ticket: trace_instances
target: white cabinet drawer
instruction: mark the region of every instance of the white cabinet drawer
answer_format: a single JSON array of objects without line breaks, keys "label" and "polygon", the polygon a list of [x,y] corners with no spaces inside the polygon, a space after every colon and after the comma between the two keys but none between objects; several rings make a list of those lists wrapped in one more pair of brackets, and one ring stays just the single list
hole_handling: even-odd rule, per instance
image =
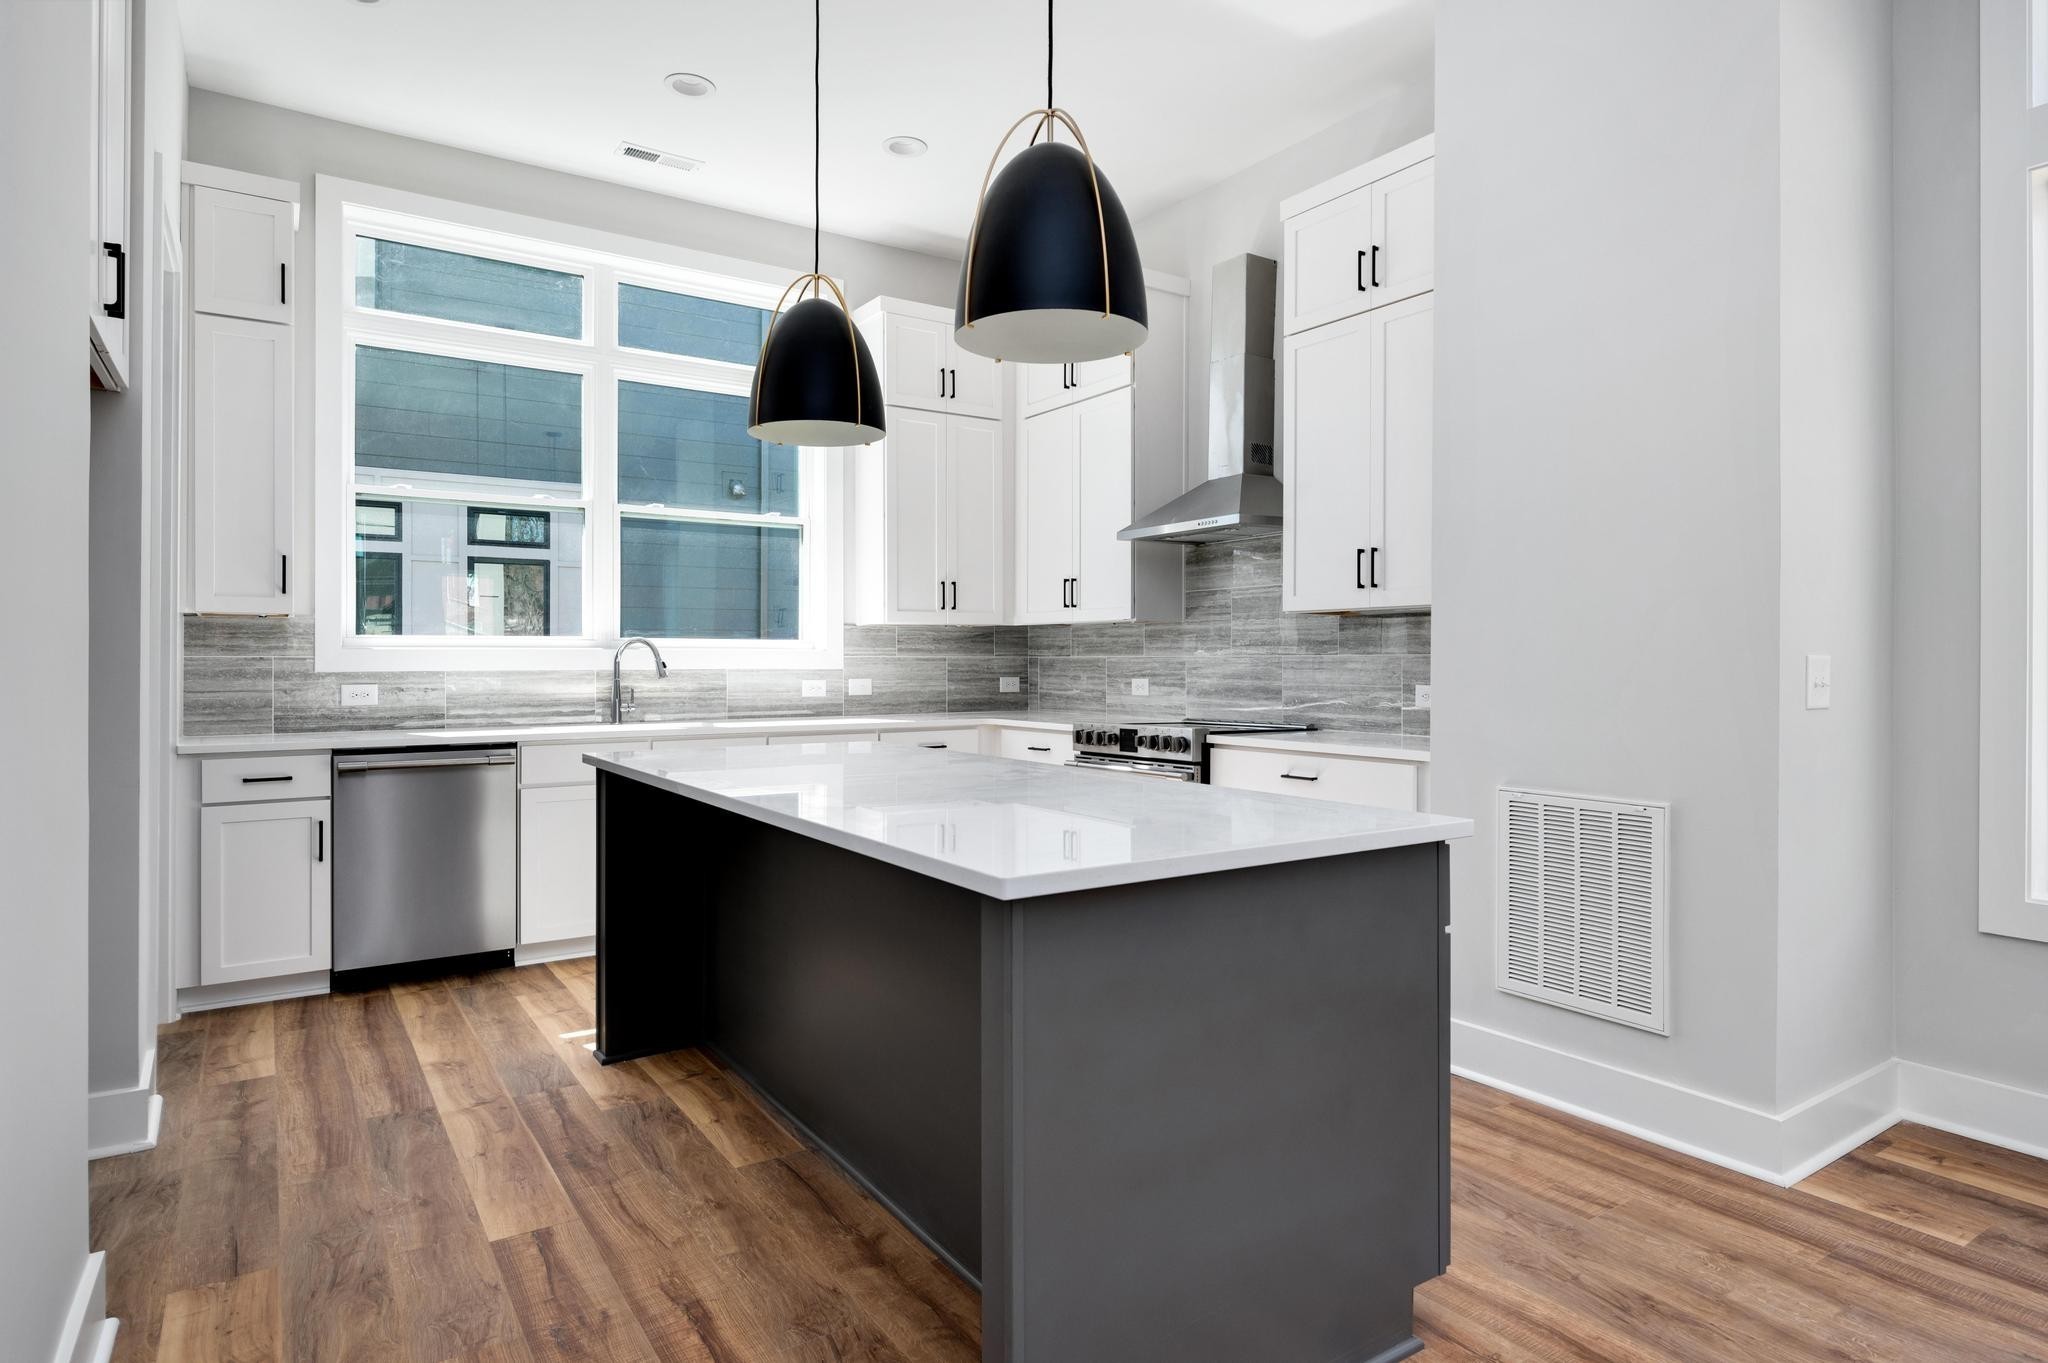
[{"label": "white cabinet drawer", "polygon": [[979,754],[980,733],[975,727],[954,729],[938,729],[883,731],[878,740],[885,745],[901,745]]},{"label": "white cabinet drawer", "polygon": [[613,739],[600,742],[533,744],[522,745],[520,756],[520,774],[522,787],[559,785],[595,784],[595,770],[583,761],[584,754],[594,752],[649,752],[650,744],[646,741]]},{"label": "white cabinet drawer", "polygon": [[1005,758],[1063,765],[1073,757],[1073,745],[1070,733],[1019,729],[1003,729],[999,743],[999,754]]},{"label": "white cabinet drawer", "polygon": [[799,745],[859,741],[874,742],[879,737],[875,731],[813,733],[774,735],[767,738],[769,745]]},{"label": "white cabinet drawer", "polygon": [[1210,753],[1212,785],[1411,811],[1418,809],[1417,764],[1348,757],[1328,757],[1237,748],[1213,748]]},{"label": "white cabinet drawer", "polygon": [[207,759],[201,762],[201,803],[207,805],[262,801],[325,798],[330,794],[331,766],[329,754],[324,753]]}]

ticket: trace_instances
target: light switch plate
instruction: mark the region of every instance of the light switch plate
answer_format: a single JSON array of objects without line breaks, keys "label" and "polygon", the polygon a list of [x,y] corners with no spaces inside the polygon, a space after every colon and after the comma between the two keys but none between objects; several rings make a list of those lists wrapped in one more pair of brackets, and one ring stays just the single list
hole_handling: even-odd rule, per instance
[{"label": "light switch plate", "polygon": [[1149,696],[1149,679],[1140,677],[1130,679],[1130,694],[1134,696]]},{"label": "light switch plate", "polygon": [[340,704],[345,707],[372,706],[379,704],[379,688],[377,684],[346,684],[340,687]]},{"label": "light switch plate", "polygon": [[1810,710],[1830,708],[1832,692],[1831,655],[1821,654],[1807,654],[1805,662],[1805,708]]},{"label": "light switch plate", "polygon": [[847,681],[847,695],[852,696],[871,696],[873,689],[872,679],[864,678],[854,678]]},{"label": "light switch plate", "polygon": [[804,679],[801,684],[801,693],[803,698],[824,698],[827,693],[827,686],[825,681],[821,679]]},{"label": "light switch plate", "polygon": [[1021,678],[1013,676],[1001,676],[999,680],[999,693],[1008,694],[1014,694],[1021,691]]},{"label": "light switch plate", "polygon": [[1414,707],[1418,708],[1427,709],[1431,708],[1431,699],[1432,689],[1430,685],[1423,684],[1415,687]]}]

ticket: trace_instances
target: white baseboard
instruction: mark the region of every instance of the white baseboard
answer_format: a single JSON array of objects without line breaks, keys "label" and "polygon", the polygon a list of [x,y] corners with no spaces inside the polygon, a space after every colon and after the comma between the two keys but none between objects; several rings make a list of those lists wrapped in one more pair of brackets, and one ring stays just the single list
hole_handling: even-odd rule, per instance
[{"label": "white baseboard", "polygon": [[177,993],[177,1005],[181,1014],[330,993],[330,975],[325,970],[266,979],[217,985],[182,988]]},{"label": "white baseboard", "polygon": [[591,956],[595,953],[595,938],[587,936],[559,941],[516,946],[514,950],[514,962],[516,966],[523,966],[551,961]]},{"label": "white baseboard", "polygon": [[1461,1076],[1778,1186],[1791,1186],[1899,1122],[1909,1120],[2048,1159],[2048,1095],[1902,1060],[1887,1060],[1783,1112],[1771,1112],[1486,1028],[1452,1019],[1452,1070]]},{"label": "white baseboard", "polygon": [[156,1047],[152,1047],[143,1055],[138,1084],[110,1090],[94,1091],[88,1094],[87,1156],[89,1160],[148,1149],[155,1145],[161,1117],[161,1098],[155,1091]]},{"label": "white baseboard", "polygon": [[110,1357],[119,1322],[106,1318],[106,1254],[102,1251],[86,1255],[73,1297],[65,1316],[51,1363],[103,1363]]}]

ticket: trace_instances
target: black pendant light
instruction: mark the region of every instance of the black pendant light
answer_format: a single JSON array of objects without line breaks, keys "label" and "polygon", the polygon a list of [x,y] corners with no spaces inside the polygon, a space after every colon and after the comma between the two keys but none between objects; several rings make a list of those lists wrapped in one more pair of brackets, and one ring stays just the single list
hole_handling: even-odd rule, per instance
[{"label": "black pendant light", "polygon": [[[1047,106],[1024,114],[1003,137],[986,173],[963,264],[956,306],[956,341],[964,350],[1002,360],[1041,363],[1087,361],[1132,351],[1146,339],[1148,319],[1143,269],[1129,220],[1112,186],[1099,169],[1074,118],[1053,103],[1053,0],[1047,0]],[[1014,132],[1036,118],[1030,144],[990,182],[997,161]],[[1079,146],[1055,143],[1055,132],[1063,123]]]},{"label": "black pendant light", "polygon": [[[790,283],[779,300],[756,364],[748,430],[754,438],[787,445],[835,447],[870,444],[885,437],[883,392],[870,350],[852,321],[843,295],[834,281],[819,272],[821,225],[821,0],[814,0],[814,250],[812,271]],[[800,300],[785,312],[783,306],[793,293]],[[828,288],[837,303],[821,296]],[[807,285],[812,296],[802,297]]]}]

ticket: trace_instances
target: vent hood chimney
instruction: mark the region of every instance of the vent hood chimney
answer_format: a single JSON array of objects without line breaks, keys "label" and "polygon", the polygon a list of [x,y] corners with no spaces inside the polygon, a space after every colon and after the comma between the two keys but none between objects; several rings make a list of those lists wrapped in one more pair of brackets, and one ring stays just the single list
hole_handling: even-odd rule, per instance
[{"label": "vent hood chimney", "polygon": [[1235,541],[1278,536],[1282,528],[1282,489],[1274,474],[1274,363],[1272,352],[1278,266],[1272,259],[1246,254],[1219,263],[1212,274],[1209,374],[1209,479],[1118,532],[1121,540],[1191,543]]}]

